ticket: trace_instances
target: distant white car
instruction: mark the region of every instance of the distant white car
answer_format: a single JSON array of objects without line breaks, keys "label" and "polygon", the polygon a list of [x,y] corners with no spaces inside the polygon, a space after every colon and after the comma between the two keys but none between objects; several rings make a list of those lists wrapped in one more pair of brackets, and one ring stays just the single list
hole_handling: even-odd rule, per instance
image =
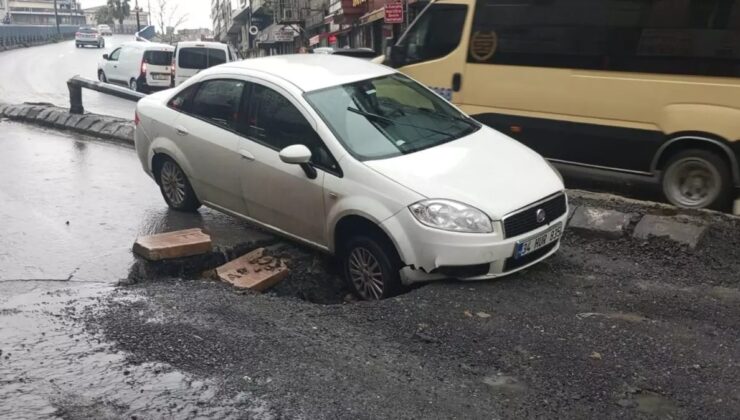
[{"label": "distant white car", "polygon": [[86,45],[90,45],[94,46],[98,48],[105,48],[105,40],[101,34],[96,28],[89,26],[83,26],[78,29],[75,35],[75,44],[77,48],[83,47]]},{"label": "distant white car", "polygon": [[171,83],[171,65],[174,47],[165,44],[146,42],[128,42],[115,49],[109,54],[104,54],[103,59],[98,64],[98,79],[103,82],[109,82],[126,85],[132,90],[140,92],[148,92],[170,88]]},{"label": "distant white car", "polygon": [[398,293],[404,283],[442,278],[483,279],[511,274],[546,258],[557,250],[567,217],[567,200],[560,176],[541,156],[512,139],[473,120],[431,90],[388,67],[334,55],[305,54],[252,59],[226,64],[201,72],[177,88],[147,96],[138,102],[135,120],[135,147],[145,171],[156,180],[168,205],[175,210],[194,211],[204,204],[341,257],[348,283],[363,299],[381,299]]},{"label": "distant white car", "polygon": [[110,26],[106,24],[102,24],[97,26],[97,28],[101,35],[106,36],[112,36],[113,34],[112,30]]}]

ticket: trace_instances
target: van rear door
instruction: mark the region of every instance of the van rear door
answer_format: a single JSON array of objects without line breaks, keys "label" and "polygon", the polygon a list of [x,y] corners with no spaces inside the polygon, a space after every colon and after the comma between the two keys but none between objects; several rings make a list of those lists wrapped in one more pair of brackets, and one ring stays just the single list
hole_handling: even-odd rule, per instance
[{"label": "van rear door", "polygon": [[226,48],[220,49],[195,46],[189,47],[178,48],[177,55],[177,63],[175,84],[179,85],[202,70],[217,65],[227,62],[227,55]]},{"label": "van rear door", "polygon": [[171,72],[170,67],[172,63],[172,51],[164,48],[157,48],[144,51],[143,61],[145,65],[146,84],[152,87],[159,87],[166,88],[170,87],[171,79]]}]

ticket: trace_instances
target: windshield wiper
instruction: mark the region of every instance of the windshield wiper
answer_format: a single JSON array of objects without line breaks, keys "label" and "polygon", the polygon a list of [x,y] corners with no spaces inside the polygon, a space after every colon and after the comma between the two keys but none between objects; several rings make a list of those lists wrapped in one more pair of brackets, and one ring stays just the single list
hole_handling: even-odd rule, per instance
[{"label": "windshield wiper", "polygon": [[445,114],[438,112],[425,108],[417,107],[416,110],[443,118],[454,121],[462,122],[468,125],[472,128],[479,128],[478,124],[469,119],[464,118]]},{"label": "windshield wiper", "polygon": [[446,132],[426,127],[396,121],[390,118],[381,115],[360,110],[349,106],[346,110],[376,121],[380,121],[396,125],[412,127],[417,129],[421,129],[425,130],[449,137],[451,134]]}]

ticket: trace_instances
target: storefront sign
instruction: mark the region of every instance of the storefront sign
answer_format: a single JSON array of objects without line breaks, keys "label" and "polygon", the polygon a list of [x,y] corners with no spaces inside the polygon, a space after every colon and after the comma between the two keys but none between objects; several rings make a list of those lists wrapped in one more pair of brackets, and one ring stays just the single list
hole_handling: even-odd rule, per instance
[{"label": "storefront sign", "polygon": [[292,42],[294,38],[294,32],[291,30],[282,29],[284,30],[276,31],[274,35],[275,42]]},{"label": "storefront sign", "polygon": [[312,37],[309,39],[309,45],[311,46],[316,45],[320,43],[320,37],[321,36],[317,35]]},{"label": "storefront sign", "polygon": [[392,24],[399,24],[404,22],[404,9],[402,3],[398,2],[399,3],[390,3],[385,5],[385,14],[384,19],[385,23]]}]

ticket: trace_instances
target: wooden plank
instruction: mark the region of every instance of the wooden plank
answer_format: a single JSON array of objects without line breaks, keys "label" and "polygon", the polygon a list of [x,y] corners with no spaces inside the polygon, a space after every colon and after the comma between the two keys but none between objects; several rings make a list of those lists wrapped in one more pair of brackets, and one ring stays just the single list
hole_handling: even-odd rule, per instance
[{"label": "wooden plank", "polygon": [[265,255],[264,248],[259,248],[232,261],[216,269],[216,274],[221,280],[229,283],[239,288],[244,288],[260,292],[270,288],[287,277],[289,270],[283,260]]},{"label": "wooden plank", "polygon": [[133,247],[133,252],[150,261],[157,261],[167,259],[179,258],[203,254],[210,252],[212,248],[212,242],[210,236],[197,228],[139,237],[136,241]]}]

